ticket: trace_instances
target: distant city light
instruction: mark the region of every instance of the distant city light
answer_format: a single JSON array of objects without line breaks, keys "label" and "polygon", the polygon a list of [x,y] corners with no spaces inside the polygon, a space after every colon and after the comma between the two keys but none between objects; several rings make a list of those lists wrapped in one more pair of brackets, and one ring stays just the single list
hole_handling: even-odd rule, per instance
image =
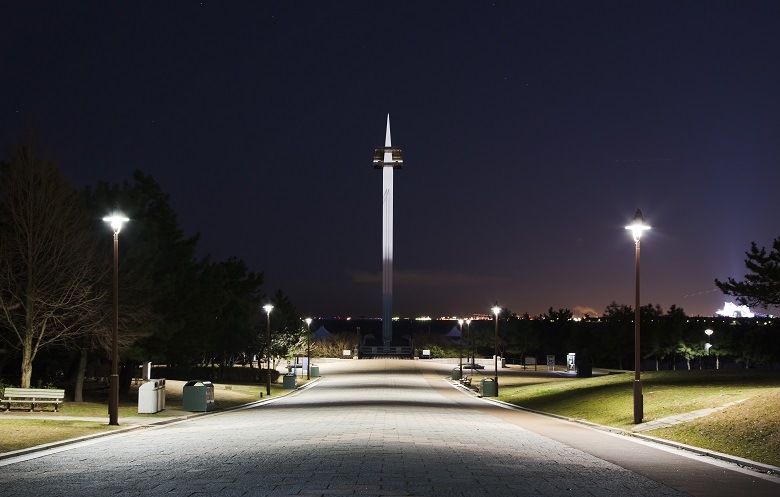
[{"label": "distant city light", "polygon": [[756,317],[754,313],[750,311],[749,307],[744,305],[738,306],[731,302],[724,302],[724,308],[717,311],[716,312],[717,315],[727,317],[738,318],[742,317],[747,318],[751,318]]}]

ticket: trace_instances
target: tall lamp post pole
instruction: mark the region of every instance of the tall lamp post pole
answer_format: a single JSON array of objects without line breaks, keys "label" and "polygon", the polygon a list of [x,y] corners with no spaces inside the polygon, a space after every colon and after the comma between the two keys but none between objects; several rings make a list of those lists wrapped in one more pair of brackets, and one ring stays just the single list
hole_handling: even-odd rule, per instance
[{"label": "tall lamp post pole", "polygon": [[461,379],[463,372],[462,354],[463,348],[463,325],[464,321],[461,317],[458,321],[460,329],[459,352],[459,367]]},{"label": "tall lamp post pole", "polygon": [[270,395],[271,391],[271,343],[270,320],[270,313],[274,306],[270,304],[263,305],[263,309],[267,312],[267,345],[266,349],[267,363],[267,368],[266,395]]},{"label": "tall lamp post pole", "polygon": [[492,308],[492,310],[495,315],[495,329],[494,352],[494,376],[495,388],[496,390],[495,395],[498,396],[499,387],[498,382],[498,322],[498,318],[501,311],[501,307],[497,305]]},{"label": "tall lamp post pole", "polygon": [[112,348],[112,366],[110,379],[109,422],[110,425],[118,425],[118,406],[119,392],[118,369],[119,354],[118,353],[118,235],[121,229],[123,223],[129,221],[129,219],[119,214],[114,214],[103,219],[103,221],[108,222],[113,230],[113,325]]},{"label": "tall lamp post pole", "polygon": [[307,380],[311,379],[310,378],[311,362],[311,336],[310,327],[312,320],[311,318],[306,318],[305,321],[307,325]]},{"label": "tall lamp post pole", "polygon": [[[705,344],[705,350],[707,354],[708,356],[709,354],[709,350],[711,349],[712,345],[709,341]],[[709,340],[712,334],[713,334],[713,330],[711,329],[706,329],[705,332]]]},{"label": "tall lamp post pole", "polygon": [[[467,319],[465,320],[467,327],[467,332],[469,349],[473,349],[470,333],[470,325],[471,319]],[[470,362],[470,364],[473,371],[474,365],[474,359],[472,354],[472,358]],[[467,350],[467,356],[469,351],[470,350]]]},{"label": "tall lamp post pole", "polygon": [[636,213],[631,225],[625,227],[626,229],[631,230],[635,241],[635,316],[634,320],[635,324],[635,348],[634,352],[635,356],[634,366],[635,372],[633,393],[634,391],[634,423],[637,424],[641,423],[643,418],[643,404],[642,389],[640,371],[640,282],[640,239],[643,231],[651,228],[645,224],[641,211],[637,209]]}]

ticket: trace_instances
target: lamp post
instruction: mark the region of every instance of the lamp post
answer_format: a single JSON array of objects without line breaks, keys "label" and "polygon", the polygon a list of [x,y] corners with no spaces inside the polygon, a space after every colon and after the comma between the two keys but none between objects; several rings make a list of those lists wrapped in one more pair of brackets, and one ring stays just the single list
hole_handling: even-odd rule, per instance
[{"label": "lamp post", "polygon": [[463,365],[462,362],[462,356],[463,334],[463,325],[464,321],[461,317],[458,321],[460,328],[459,352],[459,367],[461,379],[463,377],[462,374]]},{"label": "lamp post", "polygon": [[311,318],[306,318],[305,321],[307,325],[307,380],[311,379],[310,378],[311,362],[311,357],[310,353],[311,339],[310,327],[312,320]]},{"label": "lamp post", "polygon": [[267,367],[266,395],[270,395],[271,391],[271,372],[270,374],[271,366],[271,343],[270,320],[270,313],[274,306],[270,304],[263,305],[263,309],[267,312]]},{"label": "lamp post", "polygon": [[118,400],[119,396],[118,365],[119,356],[118,351],[118,235],[121,229],[123,223],[129,221],[128,217],[116,213],[102,219],[103,221],[108,222],[113,230],[113,325],[112,348],[112,366],[110,379],[109,422],[110,425],[118,425]]},{"label": "lamp post", "polygon": [[498,383],[498,367],[497,369],[498,361],[498,318],[501,311],[501,307],[496,304],[492,309],[492,311],[495,315],[495,329],[494,352],[494,373],[495,391],[496,389],[495,395],[498,396],[498,392],[499,388]]},{"label": "lamp post", "polygon": [[[708,356],[709,354],[709,350],[711,349],[712,345],[709,341],[710,338],[713,333],[713,329],[707,329],[704,331],[708,338],[708,342],[706,344],[705,342],[705,350],[707,354]],[[717,367],[717,362],[716,365]]]},{"label": "lamp post", "polygon": [[[467,319],[465,320],[467,327],[467,333],[468,339],[467,343],[469,344],[469,349],[470,349],[474,348],[471,342],[470,329],[470,325],[471,319]],[[474,364],[474,358],[472,354],[472,358],[470,362],[471,368],[473,372]],[[468,354],[468,349],[467,351],[467,356]]]},{"label": "lamp post", "polygon": [[635,241],[635,319],[635,359],[634,364],[635,368],[634,389],[634,423],[638,424],[642,422],[643,414],[643,404],[642,389],[640,373],[640,265],[640,239],[643,231],[651,228],[644,224],[644,219],[640,210],[638,208],[631,225],[625,227],[625,229],[631,230]]}]

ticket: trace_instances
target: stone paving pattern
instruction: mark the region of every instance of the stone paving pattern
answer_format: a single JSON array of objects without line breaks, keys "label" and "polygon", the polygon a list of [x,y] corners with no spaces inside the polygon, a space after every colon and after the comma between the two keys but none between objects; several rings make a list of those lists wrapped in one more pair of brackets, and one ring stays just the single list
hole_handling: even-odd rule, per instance
[{"label": "stone paving pattern", "polygon": [[[322,364],[323,377],[315,385],[274,401],[268,401],[235,411],[206,415],[182,422],[111,436],[26,458],[0,461],[0,496],[36,495],[163,496],[230,495],[265,496],[440,496],[444,497],[521,496],[678,496],[687,494],[623,467],[490,414],[485,401],[451,388],[441,371],[418,371],[419,361],[372,360]],[[644,457],[659,459],[662,451]],[[351,371],[360,362],[361,373]]]}]

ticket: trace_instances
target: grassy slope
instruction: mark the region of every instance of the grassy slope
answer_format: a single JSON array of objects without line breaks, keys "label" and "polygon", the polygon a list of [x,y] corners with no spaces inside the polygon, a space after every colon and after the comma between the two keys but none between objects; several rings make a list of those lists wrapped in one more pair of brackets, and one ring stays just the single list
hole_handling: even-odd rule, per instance
[{"label": "grassy slope", "polygon": [[[706,417],[670,428],[645,432],[651,435],[735,455],[770,464],[780,466],[780,410],[776,408],[780,399],[780,372],[774,371],[671,371],[642,373],[645,422],[673,415],[705,408],[717,407],[739,400],[745,401]],[[618,374],[585,379],[566,379],[559,381],[512,386],[511,376],[504,379],[500,399],[528,408],[629,430],[633,425],[633,374]]]}]

